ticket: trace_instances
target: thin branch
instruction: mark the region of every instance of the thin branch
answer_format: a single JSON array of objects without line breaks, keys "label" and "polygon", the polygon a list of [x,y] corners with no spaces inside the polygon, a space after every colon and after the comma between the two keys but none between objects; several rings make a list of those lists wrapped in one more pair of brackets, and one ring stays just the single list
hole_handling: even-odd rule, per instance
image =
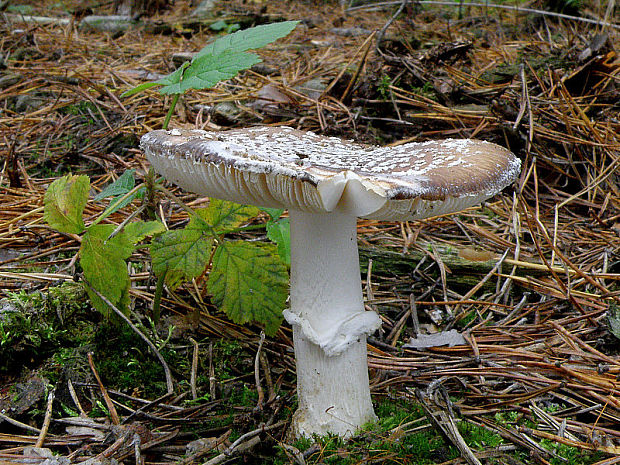
[{"label": "thin branch", "polygon": [[111,421],[115,425],[120,425],[120,418],[112,401],[109,396],[105,387],[102,382],[94,364],[93,355],[91,351],[87,355],[89,365],[94,376],[100,389],[109,412]]},{"label": "thin branch", "polygon": [[167,394],[171,394],[174,390],[172,378],[170,370],[165,360],[158,350],[156,346],[132,323],[130,319],[113,304],[109,300],[90,284],[88,280],[83,275],[82,278],[83,282],[107,305],[122,319],[126,322],[135,333],[151,348],[163,367],[166,379],[167,389]]},{"label": "thin branch", "polygon": [[199,346],[196,340],[189,338],[189,339],[193,346],[193,351],[191,372],[190,379],[190,386],[193,400],[196,400],[197,398],[196,378],[198,366],[198,358]]},{"label": "thin branch", "polygon": [[255,381],[258,395],[258,399],[256,409],[262,410],[264,399],[264,393],[262,387],[260,383],[260,357],[263,344],[265,340],[265,335],[264,331],[261,331],[260,338],[256,354],[254,363],[254,367]]},{"label": "thin branch", "polygon": [[406,5],[408,4],[409,0],[401,0],[399,8],[397,10],[392,16],[385,24],[377,34],[376,38],[376,42],[375,49],[378,54],[383,54],[380,50],[380,45],[383,39],[385,33],[389,27],[403,11]]},{"label": "thin branch", "polygon": [[35,444],[35,447],[42,447],[44,443],[51,422],[52,410],[53,403],[55,396],[55,390],[52,389],[48,394],[47,405],[44,419],[40,434],[39,435]]}]

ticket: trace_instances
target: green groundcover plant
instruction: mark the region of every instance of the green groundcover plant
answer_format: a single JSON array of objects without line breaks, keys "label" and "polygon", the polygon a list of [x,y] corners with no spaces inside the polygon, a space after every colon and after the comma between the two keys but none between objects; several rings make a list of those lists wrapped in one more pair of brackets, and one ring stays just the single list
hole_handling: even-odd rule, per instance
[{"label": "green groundcover plant", "polygon": [[[130,220],[119,224],[102,224],[103,220],[145,191],[148,183],[135,186],[134,170],[129,170],[95,197],[94,202],[112,196],[111,204],[90,224],[86,226],[82,215],[89,198],[90,180],[86,175],[67,175],[54,181],[46,191],[44,219],[53,228],[60,232],[81,235],[81,244],[78,255],[88,295],[94,307],[107,316],[111,313],[110,303],[124,313],[128,313],[130,282],[127,263],[136,249],[148,237],[152,238],[144,247],[150,250],[153,272],[158,279],[156,294],[160,293],[165,283],[171,291],[182,283],[204,275],[209,269],[207,289],[212,296],[212,301],[236,323],[258,322],[264,326],[267,334],[274,334],[282,320],[281,312],[284,307],[288,292],[288,277],[287,262],[290,258],[290,244],[285,220],[279,217],[282,211],[269,209],[270,219],[265,226],[269,235],[276,243],[229,239],[225,236],[255,227],[247,224],[260,213],[260,209],[211,198],[209,207],[189,211],[190,219],[183,229],[167,230],[161,221]],[[154,189],[168,192],[162,185],[155,183]]]},{"label": "green groundcover plant", "polygon": [[172,101],[162,128],[167,128],[179,96],[190,89],[203,89],[213,87],[219,82],[234,77],[241,71],[247,69],[261,61],[257,54],[247,51],[260,48],[276,40],[289,34],[297,25],[299,21],[286,21],[282,22],[258,26],[230,34],[220,38],[209,44],[199,51],[190,62],[186,62],[172,73],[158,80],[142,84],[124,93],[123,96],[127,97],[153,87],[158,87],[158,92],[164,95],[173,95]]},{"label": "green groundcover plant", "polygon": [[[215,199],[211,199],[208,207],[193,211],[179,201],[150,173],[143,184],[135,185],[135,170],[128,170],[94,198],[93,202],[111,198],[109,206],[89,225],[84,223],[83,212],[89,200],[90,180],[87,176],[69,174],[53,182],[46,191],[44,219],[53,228],[62,233],[81,235],[81,244],[78,254],[86,289],[93,306],[106,316],[110,315],[111,305],[128,314],[130,301],[130,280],[127,263],[138,246],[150,250],[153,272],[158,278],[153,316],[156,321],[159,315],[158,304],[164,284],[172,291],[182,283],[203,276],[207,279],[207,288],[215,305],[237,323],[256,322],[264,326],[267,334],[275,334],[282,321],[282,312],[288,293],[288,265],[290,261],[290,245],[287,219],[281,218],[282,210],[265,209],[271,219],[266,223],[267,237],[274,242],[252,242],[230,239],[230,234],[251,228],[248,223],[261,212],[258,208]],[[156,86],[159,93],[174,95],[163,126],[167,127],[179,96],[188,90],[210,88],[261,61],[260,56],[247,51],[262,47],[290,33],[297,24],[296,20],[253,27],[221,37],[204,47],[194,58],[164,78],[138,86],[122,95],[130,96]],[[189,214],[189,221],[183,229],[168,230],[160,220],[144,221],[135,218],[147,208],[156,191],[168,196],[178,202]],[[139,198],[143,198],[143,204],[119,225],[104,222],[110,215]]]}]

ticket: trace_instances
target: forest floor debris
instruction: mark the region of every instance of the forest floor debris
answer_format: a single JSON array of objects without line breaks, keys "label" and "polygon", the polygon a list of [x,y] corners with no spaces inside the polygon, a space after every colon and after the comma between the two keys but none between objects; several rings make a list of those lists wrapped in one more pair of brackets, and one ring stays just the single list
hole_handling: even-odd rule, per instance
[{"label": "forest floor debris", "polygon": [[[0,146],[4,161],[0,184],[0,463],[61,463],[60,457],[76,462],[223,463],[235,459],[258,463],[527,463],[611,464],[620,462],[620,118],[620,66],[617,16],[586,2],[579,14],[601,26],[552,16],[486,7],[409,4],[389,23],[401,1],[389,6],[343,9],[349,2],[265,2],[218,1],[205,19],[192,18],[190,2],[177,1],[173,8],[113,34],[77,28],[79,2],[24,2],[21,10],[0,17]],[[215,129],[257,124],[283,124],[369,143],[392,144],[442,137],[477,137],[507,146],[524,161],[518,185],[484,205],[456,215],[403,224],[360,220],[358,227],[367,307],[380,312],[384,326],[369,343],[371,386],[380,421],[350,440],[324,439],[318,447],[307,441],[287,442],[286,430],[294,405],[294,365],[290,331],[284,327],[259,350],[260,328],[236,325],[225,318],[201,291],[200,280],[163,297],[164,324],[154,328],[147,318],[155,289],[146,254],[135,253],[142,266],[131,269],[134,320],[150,336],[171,368],[176,392],[168,393],[161,365],[131,330],[106,326],[90,309],[81,285],[74,282],[73,258],[79,246],[76,238],[51,231],[43,221],[43,196],[51,181],[70,171],[91,176],[93,195],[129,168],[144,176],[148,167],[137,146],[140,135],[160,127],[166,114],[161,96],[149,92],[125,100],[119,95],[138,84],[173,71],[179,56],[196,52],[221,29],[284,19],[303,21],[288,38],[259,51],[265,62],[214,89],[188,92],[179,102],[171,126]],[[410,344],[415,335],[433,335],[456,330],[465,344]],[[182,210],[162,204],[170,229],[186,221]],[[129,205],[108,219],[117,225],[137,206]],[[94,218],[106,206],[89,202],[85,213]],[[177,191],[193,208],[209,202]],[[93,7],[93,14],[113,14],[105,3]],[[53,22],[26,21],[41,16],[56,18]],[[258,385],[255,380],[255,359],[260,363]]]}]

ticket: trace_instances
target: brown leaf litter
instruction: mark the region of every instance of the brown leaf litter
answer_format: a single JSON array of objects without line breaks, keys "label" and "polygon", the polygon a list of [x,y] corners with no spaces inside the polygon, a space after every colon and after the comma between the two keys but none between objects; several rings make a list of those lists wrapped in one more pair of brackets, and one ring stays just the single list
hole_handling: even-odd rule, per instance
[{"label": "brown leaf litter", "polygon": [[[450,422],[457,415],[497,432],[509,442],[529,451],[538,463],[548,463],[553,454],[539,445],[543,440],[606,453],[609,465],[620,456],[620,343],[607,326],[620,307],[620,190],[618,186],[620,158],[620,68],[618,28],[588,25],[566,19],[465,6],[460,17],[441,7],[410,5],[383,31],[395,7],[353,9],[347,13],[335,2],[245,2],[217,1],[218,19],[247,24],[279,19],[303,19],[302,24],[288,37],[260,51],[264,64],[210,90],[188,92],[181,100],[172,126],[214,128],[261,124],[286,125],[373,143],[392,144],[443,137],[476,137],[500,143],[522,157],[523,171],[517,186],[483,206],[456,215],[403,224],[359,221],[359,231],[368,307],[379,311],[385,325],[369,342],[372,394],[422,401],[439,428],[459,443]],[[1,21],[0,53],[7,69],[0,70],[0,146],[6,160],[0,178],[0,292],[42,289],[73,277],[70,258],[77,250],[80,238],[54,233],[41,220],[45,187],[67,170],[91,175],[95,193],[129,167],[143,175],[148,167],[135,142],[144,132],[161,127],[167,100],[150,91],[125,100],[119,94],[145,80],[171,71],[173,53],[197,52],[212,35],[208,28],[184,21],[190,9],[188,2],[178,1],[174,8],[120,35],[79,30],[74,21],[65,25],[22,22],[14,18]],[[112,429],[93,421],[73,433],[36,436],[0,433],[0,462],[24,457],[24,448],[38,444],[68,454],[73,461],[115,459],[146,454],[162,463],[180,459],[186,449],[177,434],[181,425],[213,418],[213,401],[187,409],[170,397],[153,402],[140,399],[141,411],[121,410],[136,419]],[[163,297],[164,314],[189,315],[200,309],[200,329],[210,338],[236,338],[258,348],[258,328],[235,326],[211,306],[200,281]],[[282,328],[272,341],[265,341],[260,364],[264,382],[294,369],[289,328]],[[225,428],[183,460],[184,464],[214,451],[230,454],[243,444],[231,444]],[[414,337],[457,329],[466,343],[401,347]],[[256,430],[240,413],[237,420],[251,432],[241,443],[255,442],[260,432],[282,440],[286,424],[272,419]],[[152,301],[154,289],[147,272],[133,272],[131,295],[144,307]],[[536,429],[495,421],[493,415],[508,411],[536,421]],[[161,206],[170,227],[185,220],[182,210],[166,204]],[[36,15],[59,16],[63,13],[32,1]],[[106,220],[118,225],[135,206],[129,206]],[[93,219],[104,207],[95,203],[88,205],[85,216]],[[105,442],[89,430],[103,429],[113,439]],[[178,193],[193,207],[208,202]],[[601,18],[604,12],[586,8],[585,15]],[[111,394],[117,404],[129,400],[120,393]],[[149,431],[141,422],[157,423],[157,432]],[[152,34],[154,24],[169,34]],[[270,395],[274,411],[283,407]]]}]

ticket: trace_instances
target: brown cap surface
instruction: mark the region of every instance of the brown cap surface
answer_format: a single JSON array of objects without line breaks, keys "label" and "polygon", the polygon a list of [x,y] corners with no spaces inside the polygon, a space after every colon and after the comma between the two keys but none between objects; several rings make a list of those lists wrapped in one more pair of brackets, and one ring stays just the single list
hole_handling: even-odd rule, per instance
[{"label": "brown cap surface", "polygon": [[508,150],[492,143],[465,139],[453,139],[406,144],[394,147],[371,147],[332,137],[326,137],[285,127],[259,127],[221,132],[209,132],[198,130],[157,130],[144,135],[140,145],[156,170],[169,180],[192,192],[242,203],[268,207],[289,208],[315,212],[342,210],[370,218],[397,220],[417,219],[457,211],[475,205],[497,193],[516,179],[520,170],[520,161]]}]

